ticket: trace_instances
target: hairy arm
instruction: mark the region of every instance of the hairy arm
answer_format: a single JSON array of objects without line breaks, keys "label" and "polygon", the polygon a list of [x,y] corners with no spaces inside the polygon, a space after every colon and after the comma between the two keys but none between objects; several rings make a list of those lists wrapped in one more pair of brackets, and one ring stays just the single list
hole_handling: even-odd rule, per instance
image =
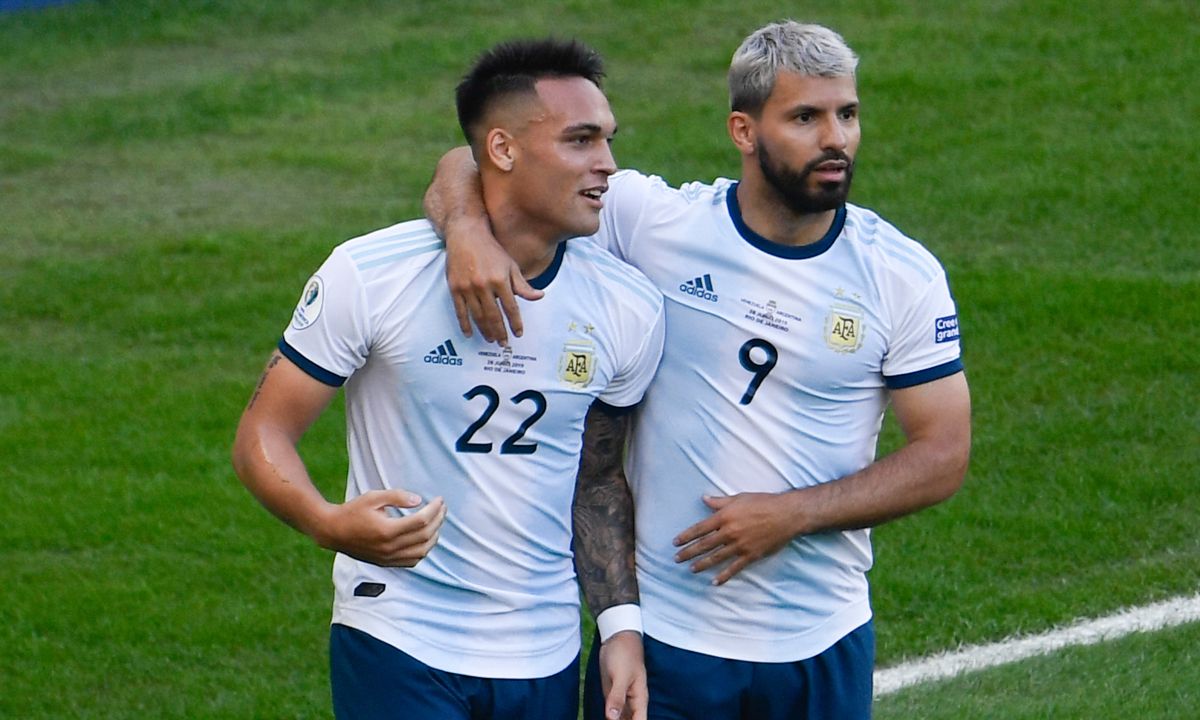
[{"label": "hairy arm", "polygon": [[941,502],[955,493],[962,484],[969,458],[971,430],[969,389],[963,372],[918,386],[894,391],[891,396],[893,411],[907,439],[901,448],[856,473],[822,484],[778,494],[746,493],[720,498],[703,498],[714,514],[677,535],[677,562],[690,562],[695,573],[729,562],[713,581],[721,585],[749,564],[780,549],[794,537],[827,531],[872,527]]},{"label": "hairy arm", "polygon": [[341,505],[328,502],[314,485],[296,447],[302,437],[336,395],[337,389],[318,382],[275,350],[239,423],[232,453],[233,466],[239,478],[260,503],[287,524],[314,539],[319,545],[378,565],[413,566],[434,546],[446,508],[439,497],[414,514],[399,518],[390,517],[388,507],[417,507],[422,499],[402,490],[373,491]]},{"label": "hairy arm", "polygon": [[533,289],[524,278],[518,266],[495,239],[484,206],[479,172],[469,149],[464,146],[449,151],[439,161],[433,178],[424,198],[425,213],[437,233],[445,239],[447,250],[447,278],[460,327],[467,337],[472,334],[471,319],[475,320],[484,339],[507,344],[504,318],[508,319],[514,336],[520,337],[524,330],[515,296],[535,301],[543,296],[542,291]]}]

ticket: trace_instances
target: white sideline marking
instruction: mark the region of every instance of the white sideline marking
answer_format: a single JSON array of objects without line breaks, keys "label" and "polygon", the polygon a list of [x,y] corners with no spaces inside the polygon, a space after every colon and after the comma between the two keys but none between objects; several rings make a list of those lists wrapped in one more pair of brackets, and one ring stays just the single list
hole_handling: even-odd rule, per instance
[{"label": "white sideline marking", "polygon": [[1145,606],[1127,609],[1111,616],[1078,622],[1069,626],[1033,636],[1012,638],[992,644],[966,647],[957,651],[941,653],[924,659],[876,671],[874,675],[874,696],[879,697],[916,684],[950,678],[966,672],[980,670],[1052,652],[1069,646],[1088,645],[1120,638],[1131,633],[1153,631],[1200,620],[1200,593],[1190,597],[1177,598]]}]

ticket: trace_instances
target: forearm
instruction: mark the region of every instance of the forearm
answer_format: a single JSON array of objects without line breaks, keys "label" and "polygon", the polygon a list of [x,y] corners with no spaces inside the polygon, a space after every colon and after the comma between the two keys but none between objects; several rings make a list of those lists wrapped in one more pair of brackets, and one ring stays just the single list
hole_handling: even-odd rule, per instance
[{"label": "forearm", "polygon": [[575,564],[584,598],[594,616],[615,605],[639,602],[634,557],[634,519],[633,500],[621,466],[629,416],[610,417],[596,408],[589,412],[573,511]]},{"label": "forearm", "polygon": [[915,440],[858,472],[820,485],[787,492],[781,497],[794,521],[793,536],[830,531],[873,527],[937,504],[952,496],[961,486],[967,464],[966,444],[940,442],[932,440]]},{"label": "forearm", "polygon": [[291,439],[280,431],[259,427],[248,427],[249,423],[242,422],[234,445],[233,462],[235,471],[242,483],[261,504],[282,521],[324,545],[322,525],[330,505],[313,483]]},{"label": "forearm", "polygon": [[423,201],[426,218],[430,221],[438,235],[453,242],[457,234],[447,234],[448,227],[457,223],[464,224],[468,227],[488,224],[486,210],[483,203],[480,176],[470,150],[467,146],[460,146],[449,151],[439,160],[432,180]]},{"label": "forearm", "polygon": [[331,507],[313,483],[297,450],[300,439],[336,394],[336,389],[313,380],[276,350],[269,359],[256,388],[238,424],[232,451],[233,467],[240,480],[262,505],[287,524],[322,543],[321,524]]}]

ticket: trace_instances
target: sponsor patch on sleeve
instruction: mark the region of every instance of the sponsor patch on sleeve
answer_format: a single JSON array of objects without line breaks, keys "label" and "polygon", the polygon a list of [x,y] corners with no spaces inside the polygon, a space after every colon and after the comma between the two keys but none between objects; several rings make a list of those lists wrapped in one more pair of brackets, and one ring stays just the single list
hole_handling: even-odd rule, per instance
[{"label": "sponsor patch on sleeve", "polygon": [[955,341],[959,339],[959,327],[957,315],[952,315],[935,319],[935,342],[940,343]]}]

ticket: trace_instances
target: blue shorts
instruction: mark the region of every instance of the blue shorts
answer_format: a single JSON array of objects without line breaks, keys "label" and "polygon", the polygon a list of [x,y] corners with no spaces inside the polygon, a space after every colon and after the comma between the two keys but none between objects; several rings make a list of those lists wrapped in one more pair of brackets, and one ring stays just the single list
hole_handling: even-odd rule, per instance
[{"label": "blue shorts", "polygon": [[396,648],[356,629],[334,623],[330,635],[330,664],[334,714],[340,720],[575,720],[578,712],[579,674],[578,657],[565,669],[549,677],[534,679],[487,679],[436,670]]},{"label": "blue shorts", "polygon": [[[817,656],[796,662],[766,663],[730,660],[676,648],[646,636],[644,642],[649,694],[649,720],[865,720],[871,717],[875,647],[873,621],[869,621]],[[597,637],[588,664],[583,699],[585,720],[602,720],[604,702],[599,679]]]}]

